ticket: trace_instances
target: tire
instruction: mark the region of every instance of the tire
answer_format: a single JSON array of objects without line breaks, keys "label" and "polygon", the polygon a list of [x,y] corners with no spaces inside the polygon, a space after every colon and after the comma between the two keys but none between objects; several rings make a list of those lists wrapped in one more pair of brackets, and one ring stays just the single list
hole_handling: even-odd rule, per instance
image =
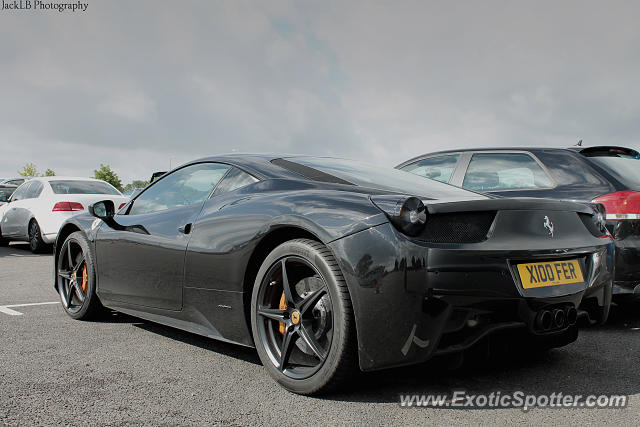
[{"label": "tire", "polygon": [[56,286],[61,299],[63,309],[70,317],[80,320],[91,320],[99,317],[106,311],[102,305],[96,293],[95,264],[87,239],[81,232],[74,232],[68,236],[64,242],[58,255],[56,270]]},{"label": "tire", "polygon": [[28,233],[30,250],[34,253],[42,253],[47,250],[48,246],[42,238],[40,227],[34,218],[29,224],[29,228]]},{"label": "tire", "polygon": [[[296,239],[281,244],[268,255],[259,269],[252,293],[251,306],[251,324],[255,345],[259,356],[268,373],[283,387],[292,392],[305,395],[318,394],[333,390],[358,371],[357,358],[357,343],[353,310],[347,286],[337,262],[329,250],[319,242],[307,239]],[[289,293],[285,292],[284,282],[289,283]],[[290,350],[282,352],[283,346]],[[273,277],[280,277],[279,282]]]},{"label": "tire", "polygon": [[10,241],[7,239],[2,237],[2,231],[0,227],[0,247],[5,247],[9,245]]}]

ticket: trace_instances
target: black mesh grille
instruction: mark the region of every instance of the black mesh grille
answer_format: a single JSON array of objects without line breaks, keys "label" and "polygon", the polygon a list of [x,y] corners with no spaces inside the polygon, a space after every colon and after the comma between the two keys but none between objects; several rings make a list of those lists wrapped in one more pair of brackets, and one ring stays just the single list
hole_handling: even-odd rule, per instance
[{"label": "black mesh grille", "polygon": [[476,212],[457,212],[428,215],[424,231],[416,238],[423,241],[434,243],[476,243],[486,240],[489,231],[496,215],[496,211],[480,211]]}]

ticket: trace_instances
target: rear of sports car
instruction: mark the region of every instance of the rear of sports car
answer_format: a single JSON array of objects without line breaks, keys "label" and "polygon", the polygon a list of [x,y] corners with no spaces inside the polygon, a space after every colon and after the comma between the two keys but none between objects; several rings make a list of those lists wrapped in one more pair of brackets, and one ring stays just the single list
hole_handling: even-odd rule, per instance
[{"label": "rear of sports car", "polygon": [[611,300],[613,273],[613,241],[605,227],[603,213],[600,206],[541,199],[497,199],[442,203],[397,196],[371,196],[372,202],[387,214],[388,222],[332,242],[329,246],[338,259],[350,290],[356,318],[361,369],[370,370],[422,362],[436,355],[464,352],[486,338],[507,335],[535,346],[548,348],[567,344],[577,339],[579,318],[593,323],[606,321]]}]

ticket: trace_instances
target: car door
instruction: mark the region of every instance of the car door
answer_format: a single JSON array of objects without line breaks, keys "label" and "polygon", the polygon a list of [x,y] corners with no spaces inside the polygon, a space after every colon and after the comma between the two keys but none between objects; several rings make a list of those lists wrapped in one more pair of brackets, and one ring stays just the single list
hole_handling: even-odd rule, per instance
[{"label": "car door", "polygon": [[182,306],[182,289],[184,277],[184,263],[186,248],[192,233],[192,225],[202,208],[204,202],[212,192],[219,181],[229,169],[228,165],[207,162],[188,165],[164,176],[136,197],[123,214],[116,215],[115,220],[120,226],[117,230],[102,223],[97,233],[95,249],[98,274],[98,294],[107,300],[168,310],[180,310]]},{"label": "car door", "polygon": [[29,189],[32,185],[32,181],[28,181],[19,186],[11,197],[9,205],[5,209],[5,213],[1,221],[2,234],[5,236],[15,238],[24,238],[26,233],[25,223],[27,215],[26,207],[28,204],[28,199]]},{"label": "car door", "polygon": [[[241,215],[229,214],[229,209],[248,199],[247,195],[241,196],[237,195],[234,191],[258,181],[254,176],[237,168],[233,167],[218,184],[212,196],[206,201],[200,214],[194,225],[196,230],[189,243],[186,256],[185,277],[184,287],[211,290],[238,291],[237,286],[243,282],[237,275],[244,275],[244,270],[239,268],[229,268],[235,264],[234,257],[229,255],[255,234],[259,223],[249,215]],[[248,206],[242,205],[243,213],[247,213]]]}]

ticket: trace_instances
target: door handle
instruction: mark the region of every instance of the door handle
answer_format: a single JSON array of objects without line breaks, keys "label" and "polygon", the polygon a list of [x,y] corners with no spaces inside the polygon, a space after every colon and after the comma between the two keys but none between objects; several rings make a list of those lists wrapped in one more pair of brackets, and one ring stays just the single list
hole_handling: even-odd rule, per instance
[{"label": "door handle", "polygon": [[188,223],[183,226],[178,227],[178,231],[184,234],[189,234],[191,230],[192,226],[192,223]]}]

